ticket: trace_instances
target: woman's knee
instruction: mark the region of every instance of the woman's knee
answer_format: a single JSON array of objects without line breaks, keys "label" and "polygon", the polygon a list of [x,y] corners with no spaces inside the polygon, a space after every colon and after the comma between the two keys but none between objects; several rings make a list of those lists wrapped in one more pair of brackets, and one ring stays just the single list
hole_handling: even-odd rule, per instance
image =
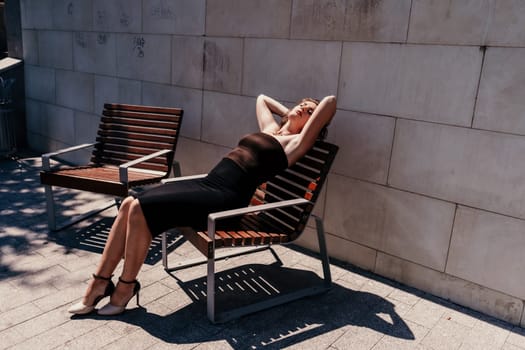
[{"label": "woman's knee", "polygon": [[130,220],[137,221],[145,221],[144,215],[139,201],[138,199],[132,199],[129,205],[129,212],[128,216]]},{"label": "woman's knee", "polygon": [[135,198],[131,196],[129,196],[122,200],[122,201],[119,208],[119,211],[128,211],[131,204],[134,200]]}]

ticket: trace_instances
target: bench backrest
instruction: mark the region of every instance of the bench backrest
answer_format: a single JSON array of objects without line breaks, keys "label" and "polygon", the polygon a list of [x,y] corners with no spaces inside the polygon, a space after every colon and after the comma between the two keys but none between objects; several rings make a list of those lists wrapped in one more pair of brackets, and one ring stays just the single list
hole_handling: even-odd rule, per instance
[{"label": "bench backrest", "polygon": [[308,199],[312,205],[290,207],[272,210],[258,215],[257,220],[263,221],[265,226],[272,229],[276,232],[287,233],[289,241],[296,239],[303,231],[324,184],[331,166],[338,150],[338,146],[322,141],[317,141],[312,149],[302,158],[295,164],[259,187],[252,199],[252,204],[261,204],[296,198],[303,198]]},{"label": "bench backrest", "polygon": [[139,168],[166,172],[170,172],[184,111],[178,108],[143,106],[124,104],[105,104],[98,132],[97,143],[92,154],[91,163],[99,165],[118,165],[164,149],[172,150],[168,157],[159,157],[135,166]]}]

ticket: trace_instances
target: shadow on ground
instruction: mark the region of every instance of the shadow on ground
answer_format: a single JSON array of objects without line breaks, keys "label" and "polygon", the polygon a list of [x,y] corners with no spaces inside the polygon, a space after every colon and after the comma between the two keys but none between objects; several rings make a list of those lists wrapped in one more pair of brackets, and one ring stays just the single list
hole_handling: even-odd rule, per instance
[{"label": "shadow on ground", "polygon": [[[216,341],[225,341],[235,349],[284,348],[325,334],[329,339],[331,333],[347,326],[365,327],[377,332],[394,337],[409,340],[414,339],[414,335],[408,326],[397,313],[392,303],[381,297],[371,293],[349,289],[335,283],[331,290],[318,296],[306,298],[218,325],[211,324],[206,317],[205,277],[183,282],[175,277],[185,293],[191,297],[192,302],[182,308],[164,316],[140,306],[127,311],[116,320],[137,326],[166,343],[179,344],[195,344]],[[282,267],[278,263],[270,265],[249,264],[222,271],[217,274],[217,281],[230,281],[217,286],[217,305],[237,304],[237,306],[268,297],[268,293],[261,292],[254,284],[254,278],[264,280],[280,294],[284,294],[297,285],[298,280],[303,284],[323,283],[320,277],[312,272],[295,268]],[[73,317],[79,319],[88,318],[105,319],[100,316]],[[224,288],[229,282],[234,288]],[[237,289],[235,285],[243,287]]]}]

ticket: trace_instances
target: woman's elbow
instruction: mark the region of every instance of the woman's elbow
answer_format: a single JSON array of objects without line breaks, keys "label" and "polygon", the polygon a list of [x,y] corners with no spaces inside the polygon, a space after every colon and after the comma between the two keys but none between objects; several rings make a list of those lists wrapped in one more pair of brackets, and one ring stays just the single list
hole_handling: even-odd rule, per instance
[{"label": "woman's elbow", "polygon": [[327,104],[331,105],[336,106],[337,100],[335,96],[334,95],[331,95],[327,96],[323,99],[325,100]]}]

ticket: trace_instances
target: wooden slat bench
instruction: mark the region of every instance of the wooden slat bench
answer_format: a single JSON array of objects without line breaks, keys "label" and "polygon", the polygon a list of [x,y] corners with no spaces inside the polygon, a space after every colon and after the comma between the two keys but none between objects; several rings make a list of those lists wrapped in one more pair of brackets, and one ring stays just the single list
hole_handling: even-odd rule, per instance
[{"label": "wooden slat bench", "polygon": [[[53,186],[68,188],[123,197],[127,195],[131,188],[159,182],[163,179],[168,177],[172,170],[174,156],[183,115],[183,110],[179,108],[158,107],[124,104],[111,104],[107,103],[104,107],[95,143],[81,145],[42,155],[42,163],[43,169],[40,175],[41,183],[45,186],[48,216],[48,222],[50,230],[56,230],[55,208],[53,194]],[[90,163],[84,166],[62,166],[52,169],[50,159],[66,153],[88,148],[93,147]],[[87,216],[72,220],[60,228],[74,223]]]},{"label": "wooden slat bench", "polygon": [[[185,262],[171,268],[168,265],[166,232],[162,236],[163,265],[167,271],[174,271],[208,262],[207,283],[207,307],[209,319],[213,322],[224,322],[234,318],[293,300],[326,291],[331,287],[331,279],[322,219],[314,215],[324,276],[323,285],[311,287],[271,299],[218,314],[215,310],[215,261],[224,258],[269,249],[275,244],[286,244],[294,241],[303,233],[327,176],[338,149],[336,145],[321,141],[317,141],[314,147],[298,162],[259,187],[256,191],[249,207],[209,214],[207,231],[195,231],[190,228],[181,228],[180,230],[188,240],[203,254],[204,258]],[[217,256],[216,249],[234,247],[254,247],[239,253]],[[163,180],[163,182],[177,181],[206,175],[193,175],[195,176]]]}]

